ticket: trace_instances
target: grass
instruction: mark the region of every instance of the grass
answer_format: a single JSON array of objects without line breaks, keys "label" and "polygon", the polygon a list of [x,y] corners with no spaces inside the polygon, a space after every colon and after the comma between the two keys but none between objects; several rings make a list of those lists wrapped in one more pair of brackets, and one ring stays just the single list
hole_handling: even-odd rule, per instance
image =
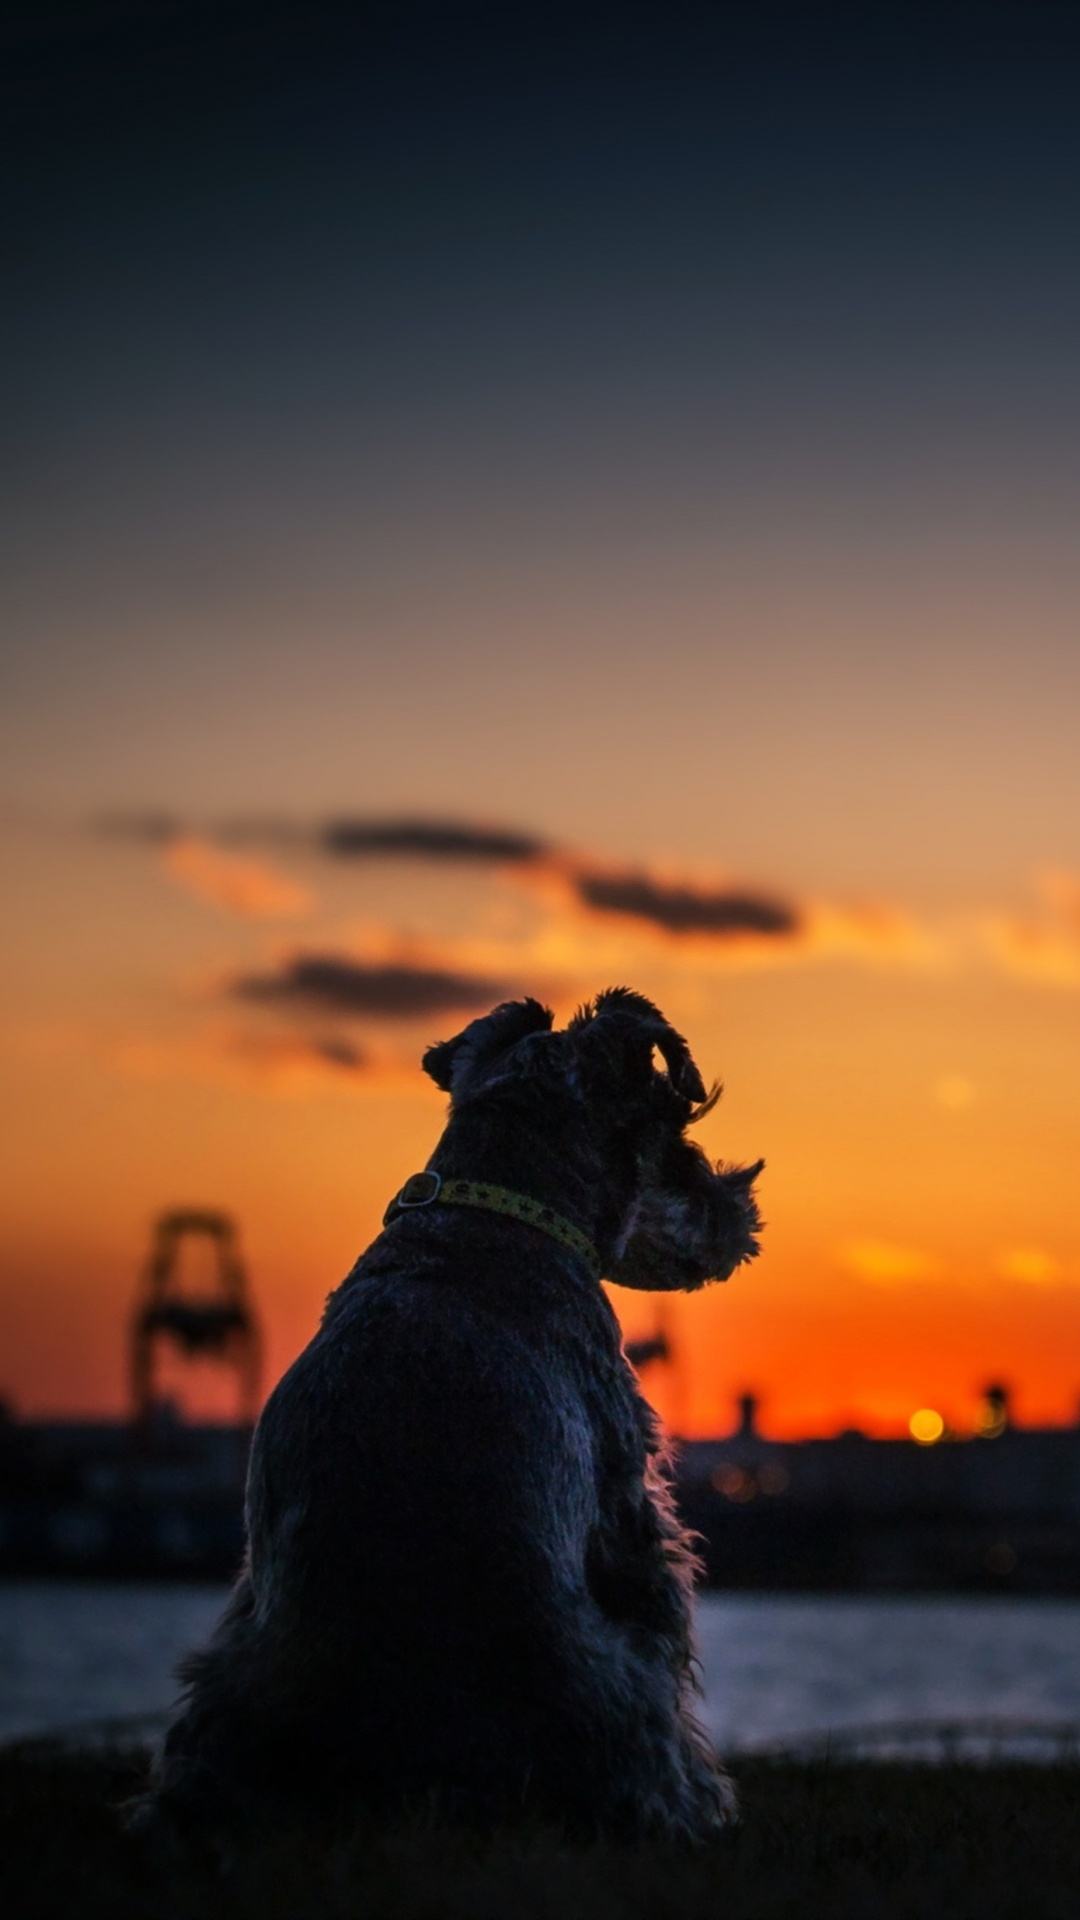
[{"label": "grass", "polygon": [[1080,1914],[1080,1767],[745,1762],[738,1768],[744,1812],[743,1825],[715,1848],[696,1856],[657,1846],[571,1845],[549,1829],[527,1828],[484,1838],[421,1820],[351,1833],[279,1832],[250,1845],[226,1875],[191,1861],[158,1864],[120,1834],[114,1805],[142,1784],[146,1755],[135,1750],[79,1755],[28,1744],[0,1749],[0,1907],[7,1920],[311,1920],[793,1920],[1073,1920]]}]

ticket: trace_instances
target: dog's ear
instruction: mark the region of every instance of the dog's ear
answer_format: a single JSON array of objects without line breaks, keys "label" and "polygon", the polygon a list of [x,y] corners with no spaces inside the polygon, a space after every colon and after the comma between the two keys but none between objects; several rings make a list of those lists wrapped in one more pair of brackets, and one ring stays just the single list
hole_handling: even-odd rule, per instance
[{"label": "dog's ear", "polygon": [[500,1056],[529,1034],[552,1029],[553,1012],[530,997],[520,1001],[502,1003],[490,1013],[475,1020],[453,1039],[430,1046],[422,1057],[422,1067],[442,1090],[459,1101],[470,1084],[486,1073]]},{"label": "dog's ear", "polygon": [[695,1290],[710,1280],[726,1280],[738,1265],[758,1255],[757,1233],[761,1223],[752,1187],[765,1162],[742,1168],[713,1168],[698,1147],[682,1138],[667,1150],[662,1166],[646,1171],[608,1268],[608,1276],[616,1285],[645,1290]]},{"label": "dog's ear", "polygon": [[577,1037],[579,1053],[584,1062],[601,1060],[638,1077],[650,1075],[653,1049],[659,1052],[664,1061],[672,1087],[690,1104],[706,1100],[706,1089],[685,1041],[651,1001],[629,989],[618,987],[601,993],[593,1005],[582,1008],[569,1025]]}]

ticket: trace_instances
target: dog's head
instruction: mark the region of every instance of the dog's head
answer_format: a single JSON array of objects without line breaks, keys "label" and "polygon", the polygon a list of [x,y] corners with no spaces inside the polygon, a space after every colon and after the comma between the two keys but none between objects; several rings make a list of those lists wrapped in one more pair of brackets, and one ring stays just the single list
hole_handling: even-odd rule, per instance
[{"label": "dog's head", "polygon": [[423,1067],[452,1099],[454,1113],[491,1105],[503,1110],[509,1125],[513,1108],[541,1120],[572,1161],[576,1175],[588,1167],[597,1190],[593,1228],[608,1277],[619,1285],[648,1290],[695,1289],[710,1280],[726,1279],[738,1265],[756,1255],[759,1220],[752,1189],[763,1162],[744,1168],[712,1166],[685,1130],[714,1106],[720,1088],[707,1092],[686,1043],[651,1002],[626,988],[613,988],[580,1010],[562,1032],[553,1032],[553,1015],[533,999],[506,1003],[424,1054]]}]

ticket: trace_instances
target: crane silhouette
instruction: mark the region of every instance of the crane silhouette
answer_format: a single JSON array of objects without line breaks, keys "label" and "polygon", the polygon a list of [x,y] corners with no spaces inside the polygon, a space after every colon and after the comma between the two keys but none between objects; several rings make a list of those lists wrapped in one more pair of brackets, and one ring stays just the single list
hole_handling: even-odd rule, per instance
[{"label": "crane silhouette", "polygon": [[[234,1221],[225,1213],[195,1209],[175,1209],[162,1214],[157,1221],[130,1328],[130,1372],[133,1416],[136,1425],[148,1431],[158,1404],[157,1361],[162,1346],[173,1345],[185,1358],[210,1357],[233,1369],[238,1379],[239,1419],[250,1424],[257,1412],[261,1371],[261,1338],[240,1256]],[[181,1253],[184,1242],[194,1238],[209,1242],[214,1259],[214,1278],[210,1289],[189,1292],[181,1281]]]}]

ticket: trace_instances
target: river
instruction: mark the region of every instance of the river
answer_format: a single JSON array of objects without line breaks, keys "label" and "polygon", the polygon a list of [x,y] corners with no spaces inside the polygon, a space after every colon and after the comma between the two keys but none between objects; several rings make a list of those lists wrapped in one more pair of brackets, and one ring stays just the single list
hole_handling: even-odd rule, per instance
[{"label": "river", "polygon": [[[966,1723],[986,1719],[1080,1726],[1080,1602],[1036,1599],[874,1598],[712,1594],[698,1601],[698,1626],[704,1685],[703,1719],[723,1751],[734,1752],[901,1721]],[[108,1716],[151,1713],[165,1708],[173,1694],[172,1670],[179,1655],[206,1635],[223,1603],[223,1589],[203,1586],[12,1581],[0,1585],[0,1738],[70,1726]]]}]

